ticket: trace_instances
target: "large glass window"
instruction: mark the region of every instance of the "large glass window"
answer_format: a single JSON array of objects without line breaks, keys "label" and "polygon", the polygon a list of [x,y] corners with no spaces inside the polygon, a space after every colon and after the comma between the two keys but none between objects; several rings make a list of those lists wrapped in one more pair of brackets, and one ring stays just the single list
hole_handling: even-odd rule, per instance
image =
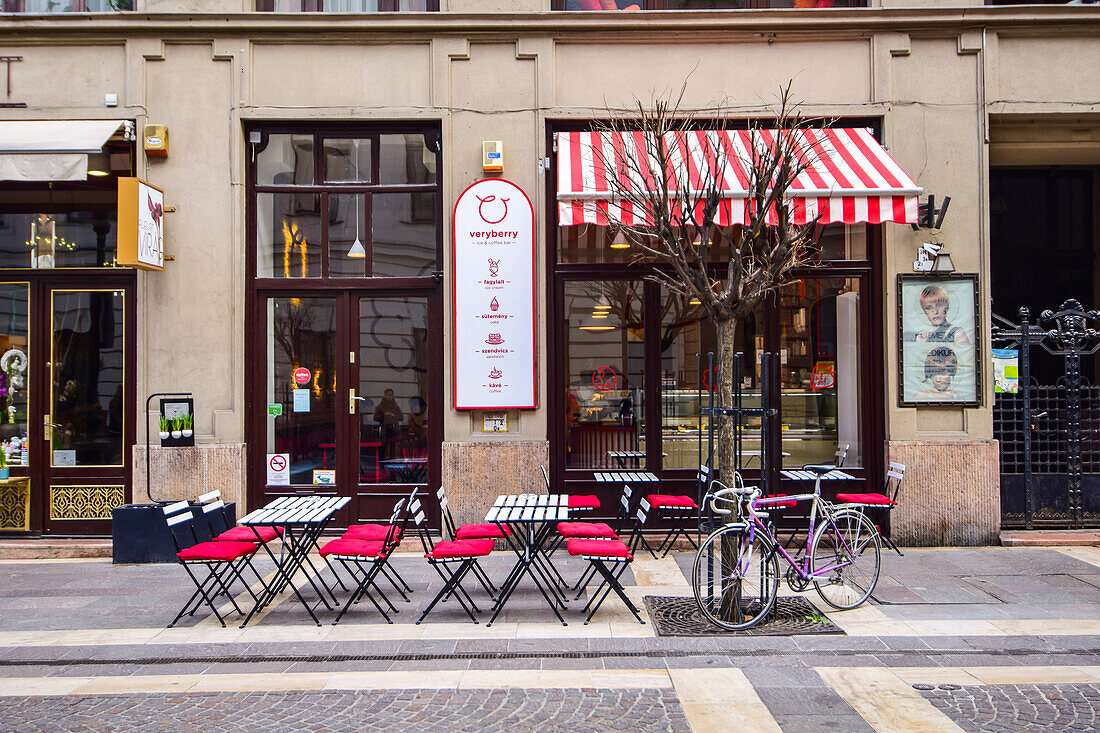
[{"label": "large glass window", "polygon": [[9,451],[9,460],[15,465],[28,465],[28,402],[30,369],[29,328],[28,314],[29,302],[29,287],[27,283],[2,283],[0,287],[0,438]]},{"label": "large glass window", "polygon": [[[438,145],[424,133],[383,133],[366,136],[273,133],[268,136],[256,159],[256,277],[266,278],[427,277],[439,269],[439,218]],[[303,193],[302,186],[313,188]]]},{"label": "large glass window", "polygon": [[567,447],[566,466],[576,468],[622,467],[614,452],[638,453],[644,460],[645,444],[645,336],[643,298],[644,283],[640,280],[566,282],[564,286],[566,358],[565,411]]}]

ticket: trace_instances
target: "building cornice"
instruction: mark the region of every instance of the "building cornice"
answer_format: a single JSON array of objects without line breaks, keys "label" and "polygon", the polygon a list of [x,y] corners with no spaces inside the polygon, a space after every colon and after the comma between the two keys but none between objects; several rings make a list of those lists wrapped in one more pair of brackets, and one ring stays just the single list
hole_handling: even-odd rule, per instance
[{"label": "building cornice", "polygon": [[392,39],[403,36],[552,36],[561,40],[582,39],[588,36],[625,35],[675,34],[679,42],[689,33],[776,36],[783,34],[851,35],[882,32],[949,33],[979,29],[1034,35],[1100,35],[1100,5],[1033,5],[944,8],[874,8],[843,10],[665,11],[618,13],[585,12],[461,13],[280,14],[263,12],[235,13],[118,13],[0,14],[0,38],[66,38],[87,41],[96,36],[128,37],[219,36],[249,37],[294,34],[291,40],[317,42],[332,38],[383,36]]}]

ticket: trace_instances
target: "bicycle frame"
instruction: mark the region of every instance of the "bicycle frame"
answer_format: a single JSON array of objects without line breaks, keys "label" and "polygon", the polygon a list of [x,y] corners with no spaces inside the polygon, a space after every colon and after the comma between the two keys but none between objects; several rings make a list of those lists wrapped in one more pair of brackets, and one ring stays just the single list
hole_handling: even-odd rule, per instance
[{"label": "bicycle frame", "polygon": [[815,485],[815,492],[811,494],[787,495],[779,497],[759,498],[753,502],[755,509],[765,510],[769,507],[792,502],[812,501],[805,544],[805,553],[801,564],[785,550],[777,535],[757,516],[750,514],[750,543],[757,530],[767,536],[775,549],[799,575],[800,579],[805,581],[822,576],[837,569],[852,564],[852,560],[844,561],[810,572],[810,551],[819,507],[821,507],[824,518],[832,528],[834,534],[843,546],[849,558],[853,556],[852,550],[843,536],[837,528],[830,508],[826,506],[820,496],[819,489]]}]

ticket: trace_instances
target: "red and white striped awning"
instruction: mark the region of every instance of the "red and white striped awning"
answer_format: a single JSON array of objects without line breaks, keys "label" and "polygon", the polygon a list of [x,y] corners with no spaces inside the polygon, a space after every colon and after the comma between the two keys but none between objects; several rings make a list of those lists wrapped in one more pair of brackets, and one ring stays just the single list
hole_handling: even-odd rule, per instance
[{"label": "red and white striped awning", "polygon": [[[788,192],[795,224],[819,219],[819,223],[917,223],[918,197],[922,191],[866,129],[847,129],[763,130],[715,130],[668,134],[665,139],[673,161],[666,172],[668,193],[676,195],[685,177],[689,193],[701,190],[704,175],[720,175],[723,201],[718,213],[719,225],[746,224],[750,211],[747,196],[750,149],[773,145],[777,135],[795,135],[795,142],[808,164]],[[651,173],[659,169],[648,153],[643,132],[558,132],[557,139],[557,192],[559,225],[608,224],[608,218],[633,226],[649,225],[644,212],[635,211],[615,193],[628,185],[635,191],[656,191]],[[641,162],[641,170],[631,177],[609,169],[605,162],[625,159]],[[609,185],[608,178],[619,175],[622,186]]]}]

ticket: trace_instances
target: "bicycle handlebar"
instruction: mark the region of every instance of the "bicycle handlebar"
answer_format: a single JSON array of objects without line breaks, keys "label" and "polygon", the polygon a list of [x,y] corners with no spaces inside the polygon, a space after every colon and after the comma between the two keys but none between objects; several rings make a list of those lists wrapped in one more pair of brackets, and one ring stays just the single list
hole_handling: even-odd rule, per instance
[{"label": "bicycle handlebar", "polygon": [[[715,483],[724,487],[711,493],[711,508],[716,514],[727,515],[734,513],[734,509],[730,508],[724,509],[719,507],[717,502],[720,502],[739,504],[742,497],[748,497],[745,506],[749,514],[755,517],[763,519],[768,517],[768,513],[758,511],[754,505],[755,500],[760,497],[762,491],[757,487],[746,487],[736,488],[726,487],[715,480]],[[734,495],[738,498],[728,498]]]}]

